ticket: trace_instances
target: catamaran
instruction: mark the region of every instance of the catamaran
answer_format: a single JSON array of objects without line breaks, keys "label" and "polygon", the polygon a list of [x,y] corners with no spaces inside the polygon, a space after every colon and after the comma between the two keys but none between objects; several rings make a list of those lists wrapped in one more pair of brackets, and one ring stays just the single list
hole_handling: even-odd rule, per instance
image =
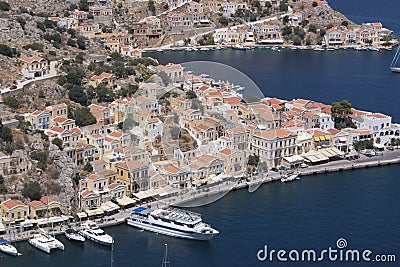
[{"label": "catamaran", "polygon": [[64,246],[63,243],[58,240],[54,237],[47,233],[45,233],[42,229],[41,232],[37,234],[34,235],[28,242],[33,246],[47,253],[50,253],[52,249],[57,249],[64,250]]},{"label": "catamaran", "polygon": [[[49,227],[47,227],[47,232],[46,232],[42,229],[41,228],[38,234],[34,234],[34,236],[27,241],[33,246],[47,253],[50,253],[52,249],[57,249],[64,250],[64,246],[62,242],[56,239],[54,236],[50,235],[49,231]],[[47,209],[47,220],[49,219],[49,215],[48,200],[46,205]],[[47,183],[46,185],[46,197],[47,195]]]},{"label": "catamaran", "polygon": [[200,214],[179,209],[174,208],[164,209],[158,209],[154,210],[143,207],[138,207],[132,211],[131,215],[127,220],[127,224],[142,229],[170,236],[196,240],[209,240],[220,233],[211,227],[211,226],[203,222]]},{"label": "catamaran", "polygon": [[399,60],[400,54],[400,46],[399,46],[392,61],[390,66],[390,70],[393,72],[400,73],[400,66],[396,67],[397,61]]}]

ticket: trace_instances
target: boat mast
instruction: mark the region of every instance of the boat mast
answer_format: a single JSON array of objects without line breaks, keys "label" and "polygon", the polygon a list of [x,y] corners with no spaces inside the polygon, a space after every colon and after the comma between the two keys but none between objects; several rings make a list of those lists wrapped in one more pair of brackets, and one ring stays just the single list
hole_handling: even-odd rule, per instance
[{"label": "boat mast", "polygon": [[113,254],[113,250],[114,252],[113,247],[114,243],[112,243],[111,246],[111,265],[109,266],[113,267],[114,265]]},{"label": "boat mast", "polygon": [[400,55],[400,45],[399,45],[394,57],[392,61],[390,66],[393,67],[394,67],[398,60]]},{"label": "boat mast", "polygon": [[165,244],[165,251],[162,264],[162,267],[169,267],[170,265],[170,263],[168,259],[167,248],[167,244]]}]

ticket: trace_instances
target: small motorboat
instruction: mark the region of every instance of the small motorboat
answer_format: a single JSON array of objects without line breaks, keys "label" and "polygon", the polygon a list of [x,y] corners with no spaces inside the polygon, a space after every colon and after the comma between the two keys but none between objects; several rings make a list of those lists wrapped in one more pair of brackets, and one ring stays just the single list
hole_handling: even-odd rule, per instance
[{"label": "small motorboat", "polygon": [[17,249],[9,243],[9,241],[5,239],[0,239],[0,251],[2,251],[4,253],[14,256],[19,256],[23,254],[19,253],[18,253]]},{"label": "small motorboat", "polygon": [[81,235],[80,236],[79,232],[71,228],[69,228],[64,232],[67,239],[71,241],[85,242],[85,238]]},{"label": "small motorboat", "polygon": [[297,180],[301,179],[300,178],[298,174],[293,174],[288,176],[287,176],[283,178],[281,178],[281,182],[283,183],[292,181]]}]

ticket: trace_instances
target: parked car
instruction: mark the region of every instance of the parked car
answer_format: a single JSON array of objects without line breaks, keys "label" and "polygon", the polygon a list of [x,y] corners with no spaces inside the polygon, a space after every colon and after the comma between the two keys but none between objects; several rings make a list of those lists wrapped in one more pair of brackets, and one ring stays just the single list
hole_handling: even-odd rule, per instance
[{"label": "parked car", "polygon": [[306,168],[310,166],[304,163],[303,163],[301,164],[300,165],[301,168]]},{"label": "parked car", "polygon": [[280,171],[278,169],[274,167],[275,168],[270,169],[275,172],[276,172]]},{"label": "parked car", "polygon": [[279,169],[280,170],[286,171],[290,169],[285,166],[280,166]]}]

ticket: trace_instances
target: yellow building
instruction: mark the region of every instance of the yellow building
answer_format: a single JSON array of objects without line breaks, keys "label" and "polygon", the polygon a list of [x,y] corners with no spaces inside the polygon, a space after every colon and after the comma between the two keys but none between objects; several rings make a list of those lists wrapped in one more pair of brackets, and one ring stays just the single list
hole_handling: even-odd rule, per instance
[{"label": "yellow building", "polygon": [[117,177],[119,182],[127,186],[128,191],[134,191],[145,190],[149,189],[149,178],[148,169],[149,169],[148,165],[135,161],[124,161],[115,165],[117,173]]},{"label": "yellow building", "polygon": [[6,201],[5,201],[0,204],[0,210],[2,214],[4,221],[13,222],[26,220],[29,214],[29,207],[23,203],[17,200],[10,199]]}]

